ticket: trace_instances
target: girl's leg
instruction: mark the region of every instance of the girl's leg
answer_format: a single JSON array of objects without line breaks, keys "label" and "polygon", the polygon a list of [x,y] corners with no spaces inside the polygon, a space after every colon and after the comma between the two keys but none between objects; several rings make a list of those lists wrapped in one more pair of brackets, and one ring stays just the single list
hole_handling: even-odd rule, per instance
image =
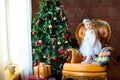
[{"label": "girl's leg", "polygon": [[95,59],[96,57],[96,55],[92,55],[92,58]]},{"label": "girl's leg", "polygon": [[92,56],[92,59],[94,59],[99,56],[96,54],[94,54],[90,56]]},{"label": "girl's leg", "polygon": [[82,62],[80,63],[89,63],[91,59],[91,55],[86,56],[86,59]]}]

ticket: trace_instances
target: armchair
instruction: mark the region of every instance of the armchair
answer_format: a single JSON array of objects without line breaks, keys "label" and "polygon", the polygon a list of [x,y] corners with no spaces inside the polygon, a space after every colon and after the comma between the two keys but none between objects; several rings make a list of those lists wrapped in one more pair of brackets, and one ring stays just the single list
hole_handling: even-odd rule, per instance
[{"label": "armchair", "polygon": [[[106,65],[102,65],[102,66],[96,63],[86,64],[80,64],[85,58],[85,56],[82,56],[79,51],[78,49],[72,48],[68,50],[71,53],[68,53],[68,57],[67,60],[63,66],[62,75],[63,73],[62,80],[66,80],[66,76],[67,77],[79,78],[81,80],[85,80],[90,77],[90,78],[93,77],[100,77],[105,79],[103,80],[107,80],[107,70],[108,66]],[[92,20],[93,22],[95,27],[94,28],[94,29],[97,33],[101,43],[102,43],[102,48],[106,48],[112,51],[113,49],[113,48],[109,46],[110,41],[111,37],[111,30],[110,26],[106,21],[98,19],[94,19]],[[80,48],[83,39],[84,37],[85,28],[83,24],[84,23],[80,23],[77,27],[75,31],[75,37]],[[105,55],[107,55],[106,52]],[[100,56],[99,54],[98,56]]]}]

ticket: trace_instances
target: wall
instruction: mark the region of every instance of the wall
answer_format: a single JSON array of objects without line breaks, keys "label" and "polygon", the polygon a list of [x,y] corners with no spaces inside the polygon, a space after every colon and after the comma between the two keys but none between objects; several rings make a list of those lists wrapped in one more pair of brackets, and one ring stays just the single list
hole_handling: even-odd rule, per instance
[{"label": "wall", "polygon": [[[120,6],[120,0],[63,0],[62,3],[64,5],[64,9],[69,21],[70,25],[71,25],[71,29],[73,34],[72,33],[72,37],[74,37],[74,31],[77,26],[82,20],[82,19],[87,18],[94,19],[92,18],[97,18],[105,20],[110,24],[112,30],[112,34],[111,45],[116,48],[119,49],[120,49],[120,41],[119,43],[120,39],[120,27],[119,29],[120,23],[120,15],[119,17],[120,11],[119,12]],[[41,0],[32,0],[33,9],[32,14],[33,12],[33,17],[38,10],[39,12],[39,1]]]},{"label": "wall", "polygon": [[[120,0],[63,0],[62,3],[64,5],[64,9],[69,21],[70,25],[71,25],[72,37],[74,37],[74,33],[75,29],[77,26],[82,20],[82,19],[86,18],[90,18],[91,19],[96,18],[106,20],[110,25],[112,30],[112,34],[111,43],[110,41],[111,46],[112,46],[118,50],[120,50],[120,27],[119,29],[120,23]],[[118,64],[114,64],[110,67],[112,67],[109,77],[111,78],[111,80],[115,79],[113,80],[119,80],[120,76],[119,74],[120,70],[119,68],[120,66],[119,62]],[[35,14],[39,9],[38,6],[39,8],[39,1],[41,0],[32,0],[33,10],[33,17]],[[120,51],[119,52],[120,54]],[[115,66],[117,67],[114,67]]]}]

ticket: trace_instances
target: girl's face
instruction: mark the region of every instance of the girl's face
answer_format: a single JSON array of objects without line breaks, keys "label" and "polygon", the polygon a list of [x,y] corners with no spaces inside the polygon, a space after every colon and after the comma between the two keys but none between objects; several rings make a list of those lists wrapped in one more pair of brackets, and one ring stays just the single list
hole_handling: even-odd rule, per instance
[{"label": "girl's face", "polygon": [[91,22],[87,22],[84,24],[86,29],[92,29],[92,23]]}]

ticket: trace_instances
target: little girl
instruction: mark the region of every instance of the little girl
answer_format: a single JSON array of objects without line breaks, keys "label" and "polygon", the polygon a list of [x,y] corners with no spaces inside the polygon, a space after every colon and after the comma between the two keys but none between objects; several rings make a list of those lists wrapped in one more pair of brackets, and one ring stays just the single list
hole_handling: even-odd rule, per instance
[{"label": "little girl", "polygon": [[81,54],[84,56],[86,56],[86,59],[81,63],[89,63],[89,62],[92,56],[93,60],[100,51],[101,49],[101,44],[98,38],[96,33],[93,29],[93,24],[91,20],[89,19],[84,19],[83,22],[84,25],[86,30],[85,29],[85,34],[84,38],[82,42],[82,44],[79,50],[80,50]]}]

